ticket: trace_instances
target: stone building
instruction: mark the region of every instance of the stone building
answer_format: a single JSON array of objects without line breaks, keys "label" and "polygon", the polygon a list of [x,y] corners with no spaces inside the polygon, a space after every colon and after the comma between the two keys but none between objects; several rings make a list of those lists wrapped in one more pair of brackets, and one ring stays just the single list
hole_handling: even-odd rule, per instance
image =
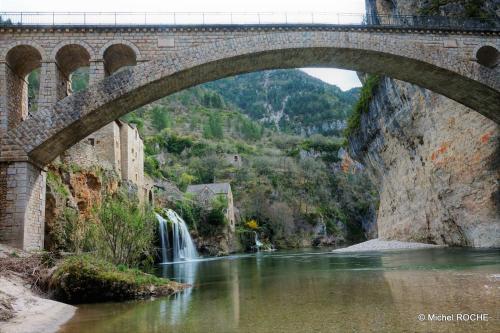
[{"label": "stone building", "polygon": [[224,157],[226,161],[232,165],[237,168],[240,168],[242,165],[243,164],[241,156],[238,154],[225,154]]},{"label": "stone building", "polygon": [[212,183],[210,184],[189,185],[187,189],[186,193],[191,193],[195,195],[195,199],[203,206],[207,208],[211,207],[212,201],[218,196],[224,197],[227,201],[226,217],[228,221],[231,231],[234,232],[235,228],[235,217],[233,195],[231,189],[230,183]]},{"label": "stone building", "polygon": [[138,196],[140,200],[146,199],[150,202],[153,202],[153,190],[154,182],[144,176],[144,148],[143,141],[134,125],[126,123],[119,120],[110,123],[99,130],[93,133],[62,154],[61,158],[65,163],[74,164],[84,167],[89,167],[98,165],[106,169],[115,171],[120,176],[122,180],[127,181],[137,186]]}]

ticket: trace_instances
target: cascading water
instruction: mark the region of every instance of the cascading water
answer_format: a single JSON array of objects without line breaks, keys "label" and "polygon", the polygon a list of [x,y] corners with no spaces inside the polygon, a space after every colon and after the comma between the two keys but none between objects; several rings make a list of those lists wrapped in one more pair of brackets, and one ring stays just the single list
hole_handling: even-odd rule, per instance
[{"label": "cascading water", "polygon": [[254,231],[255,237],[255,245],[257,252],[258,252],[263,245],[263,243],[259,240],[257,232]]},{"label": "cascading water", "polygon": [[156,214],[159,224],[162,249],[162,258],[163,262],[169,262],[168,257],[168,250],[170,247],[168,227],[170,221],[172,233],[172,262],[193,260],[198,258],[198,254],[195,247],[185,222],[175,211],[169,209],[166,210],[167,220],[158,214]]}]

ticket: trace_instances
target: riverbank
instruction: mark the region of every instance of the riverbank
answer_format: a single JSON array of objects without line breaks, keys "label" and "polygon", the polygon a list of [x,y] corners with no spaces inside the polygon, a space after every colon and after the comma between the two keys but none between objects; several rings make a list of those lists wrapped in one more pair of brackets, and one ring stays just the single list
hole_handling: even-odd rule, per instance
[{"label": "riverbank", "polygon": [[60,326],[70,319],[76,311],[76,307],[59,302],[43,298],[33,292],[25,283],[22,279],[13,277],[7,278],[2,276],[0,279],[0,310],[5,321],[0,321],[0,332],[5,333],[47,333],[56,332]]},{"label": "riverbank", "polygon": [[165,296],[178,292],[190,286],[145,273],[139,270],[116,266],[107,262],[87,255],[71,256],[57,259],[49,253],[29,253],[0,244],[0,333],[34,333],[55,332],[75,314],[76,307],[64,303],[99,302]]},{"label": "riverbank", "polygon": [[360,252],[372,251],[393,250],[407,250],[414,249],[437,248],[441,248],[446,246],[430,244],[413,242],[391,241],[384,240],[378,239],[373,239],[368,241],[367,241],[344,248],[336,249],[331,252],[337,253]]}]

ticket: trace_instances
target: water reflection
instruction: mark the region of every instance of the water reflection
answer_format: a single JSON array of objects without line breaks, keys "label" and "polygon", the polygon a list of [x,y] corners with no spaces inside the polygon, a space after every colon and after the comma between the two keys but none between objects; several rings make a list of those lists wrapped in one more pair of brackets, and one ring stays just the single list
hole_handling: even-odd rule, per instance
[{"label": "water reflection", "polygon": [[[163,299],[160,304],[161,308],[161,314],[166,315],[171,323],[175,325],[180,323],[180,322],[188,310],[193,290],[193,288],[187,288],[184,292],[173,295],[170,299]],[[178,282],[189,284],[193,286],[195,285],[197,267],[200,262],[194,261],[189,261],[176,264],[161,264],[161,276],[165,277]]]},{"label": "water reflection", "polygon": [[[405,332],[498,332],[500,279],[494,278],[500,271],[500,251],[480,251],[457,249],[437,249],[405,252],[353,254],[334,254],[326,252],[263,253],[160,266],[159,274],[180,282],[192,284],[192,288],[172,297],[155,300],[80,306],[73,320],[64,327],[61,332],[233,332]],[[486,312],[496,321],[469,323],[439,323],[419,322],[416,317],[419,313],[452,312]]]}]

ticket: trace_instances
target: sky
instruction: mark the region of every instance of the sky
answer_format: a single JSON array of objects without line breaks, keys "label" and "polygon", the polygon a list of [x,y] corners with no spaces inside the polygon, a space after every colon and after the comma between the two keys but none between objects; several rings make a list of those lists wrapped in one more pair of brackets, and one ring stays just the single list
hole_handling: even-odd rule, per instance
[{"label": "sky", "polygon": [[[127,0],[88,0],[82,1],[60,0],[0,0],[0,12],[43,12],[47,11],[68,12],[82,11],[89,12],[205,12],[311,12],[352,13],[360,14],[365,12],[364,0],[251,0],[247,1],[227,0]],[[303,70],[309,74],[331,84],[334,84],[345,90],[362,85],[355,72],[337,69],[325,68],[309,68]]]}]

